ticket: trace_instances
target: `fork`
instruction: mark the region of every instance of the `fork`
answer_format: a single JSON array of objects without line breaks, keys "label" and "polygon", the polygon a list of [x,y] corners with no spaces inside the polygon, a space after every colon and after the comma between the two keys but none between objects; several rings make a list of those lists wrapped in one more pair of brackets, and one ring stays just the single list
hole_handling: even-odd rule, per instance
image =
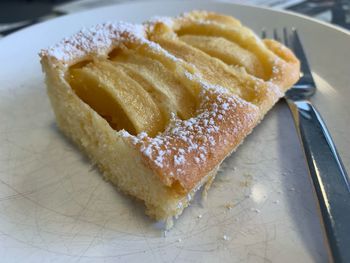
[{"label": "fork", "polygon": [[[322,219],[332,258],[334,262],[350,262],[350,187],[349,178],[333,141],[327,128],[319,113],[309,100],[316,91],[316,86],[309,65],[296,29],[289,30],[283,27],[283,33],[281,38],[278,30],[274,29],[272,34],[274,39],[283,43],[292,50],[299,59],[301,64],[301,72],[299,81],[285,94],[285,98],[290,108],[305,156],[309,172],[318,201]],[[267,32],[263,29],[261,34],[262,38],[266,38]]]}]

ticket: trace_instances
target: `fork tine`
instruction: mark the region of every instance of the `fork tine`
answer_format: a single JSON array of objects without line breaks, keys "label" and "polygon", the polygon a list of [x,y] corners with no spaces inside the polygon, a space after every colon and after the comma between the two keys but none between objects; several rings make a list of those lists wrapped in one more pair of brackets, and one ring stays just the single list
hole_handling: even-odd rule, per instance
[{"label": "fork tine", "polygon": [[301,63],[301,72],[303,73],[304,77],[308,76],[308,80],[313,82],[313,80],[311,72],[307,58],[305,54],[296,28],[292,28],[292,32],[290,35],[290,44],[289,46],[293,51],[300,61]]},{"label": "fork tine", "polygon": [[276,41],[281,42],[281,40],[278,34],[278,32],[276,28],[273,30],[273,36]]},{"label": "fork tine", "polygon": [[288,30],[285,26],[283,29],[283,41],[285,46],[289,47],[289,41],[288,37],[289,38],[288,34]]},{"label": "fork tine", "polygon": [[267,35],[266,32],[266,28],[262,28],[261,33],[261,38],[264,39],[265,39]]}]

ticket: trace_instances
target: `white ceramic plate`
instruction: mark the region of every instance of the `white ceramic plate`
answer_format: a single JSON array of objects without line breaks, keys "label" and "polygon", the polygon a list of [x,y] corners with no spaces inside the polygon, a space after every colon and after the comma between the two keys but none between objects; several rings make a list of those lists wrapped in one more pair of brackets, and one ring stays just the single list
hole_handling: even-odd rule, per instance
[{"label": "white ceramic plate", "polygon": [[223,168],[212,187],[206,201],[197,199],[176,222],[175,227],[165,236],[156,224],[145,216],[143,206],[121,194],[101,177],[84,156],[58,131],[46,94],[37,54],[40,50],[85,26],[108,20],[124,20],[132,22],[140,22],[154,15],[174,15],[194,9],[206,9],[234,15],[258,32],[261,27],[272,28],[286,26],[296,26],[299,30],[318,83],[319,89],[313,100],[323,115],[336,142],[345,164],[350,169],[350,141],[348,137],[350,118],[349,100],[350,96],[350,35],[345,31],[296,15],[252,7],[200,1],[202,2],[140,3],[119,5],[67,16],[31,27],[0,40],[0,142],[0,261],[5,262],[141,262],[327,262],[327,256],[314,198],[300,147],[289,112],[284,102],[280,102],[234,154],[225,161]]}]

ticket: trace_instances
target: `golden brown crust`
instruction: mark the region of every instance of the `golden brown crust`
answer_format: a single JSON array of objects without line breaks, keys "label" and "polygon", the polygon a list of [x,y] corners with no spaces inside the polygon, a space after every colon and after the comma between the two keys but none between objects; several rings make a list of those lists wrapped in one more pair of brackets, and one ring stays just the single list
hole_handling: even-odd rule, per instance
[{"label": "golden brown crust", "polygon": [[[155,154],[143,155],[143,159],[147,166],[157,173],[162,181],[169,186],[173,184],[182,186],[186,192],[193,188],[203,176],[226,157],[232,150],[236,148],[258,123],[263,116],[293,83],[295,83],[299,76],[299,62],[291,51],[279,43],[272,40],[266,40],[262,41],[256,37],[249,29],[243,28],[239,21],[230,17],[209,12],[201,11],[195,11],[184,15],[174,19],[173,23],[166,23],[161,20],[152,22],[151,26],[148,27],[148,34],[151,40],[157,41],[162,38],[170,43],[177,39],[176,32],[185,27],[190,27],[194,24],[208,24],[212,23],[221,25],[223,24],[229,28],[244,30],[246,34],[252,36],[254,44],[259,48],[261,53],[267,57],[271,63],[271,74],[267,80],[263,81],[253,76],[250,76],[259,88],[255,93],[258,98],[257,107],[251,103],[245,101],[240,107],[230,106],[230,110],[226,111],[222,120],[218,120],[215,116],[213,119],[218,132],[211,136],[206,134],[203,141],[200,141],[200,137],[194,128],[186,129],[185,133],[187,137],[192,136],[196,138],[195,140],[188,142],[182,140],[177,136],[171,136],[166,140],[169,144],[168,148],[174,147],[178,150],[167,155],[163,155],[161,166],[155,162],[158,150],[148,146],[152,142],[152,138],[143,138],[135,145],[144,153],[146,149],[156,152]],[[175,164],[174,159],[179,153],[179,149],[188,149],[192,143],[205,147],[205,151],[199,153],[195,151],[191,152],[186,152],[180,155],[186,160],[183,164]],[[222,105],[222,101],[212,99],[209,103],[202,106],[198,111],[208,110],[208,106],[214,104]],[[243,100],[230,94],[226,97],[232,101]],[[198,160],[200,154],[203,158],[204,162],[200,164],[194,160]],[[212,146],[208,141],[207,137],[212,137]],[[198,125],[204,129],[203,122]],[[166,151],[162,147],[160,151]],[[178,122],[178,127],[182,125]],[[165,40],[160,40],[160,43]]]},{"label": "golden brown crust", "polygon": [[[265,81],[269,81],[278,85],[281,90],[284,91],[289,88],[299,79],[300,63],[291,50],[277,41],[270,39],[260,40],[250,29],[243,26],[239,21],[232,17],[212,12],[202,11],[192,11],[176,18],[170,23],[165,20],[152,21],[151,26],[148,26],[148,35],[158,38],[160,37],[172,40],[177,38],[176,33],[185,30],[187,31],[195,26],[199,26],[201,30],[208,30],[207,34],[212,35],[216,35],[215,28],[216,29],[228,31],[228,35],[217,35],[218,36],[227,38],[231,32],[232,37],[236,37],[240,45],[244,46],[245,42],[249,44],[245,48],[259,54],[265,61],[265,68],[271,68],[271,73]],[[205,29],[206,25],[209,28]]]},{"label": "golden brown crust", "polygon": [[[135,144],[138,149],[143,153],[143,159],[147,166],[151,168],[167,186],[181,186],[185,192],[189,191],[208,173],[212,170],[237,146],[259,121],[260,113],[258,107],[250,103],[244,101],[238,97],[227,94],[221,94],[212,90],[207,90],[203,96],[208,98],[201,106],[199,111],[197,117],[184,121],[176,120],[171,127],[162,134],[154,138],[140,136],[140,138]],[[162,160],[155,161],[160,155]]]},{"label": "golden brown crust", "polygon": [[[279,43],[272,40],[259,40],[253,32],[242,26],[240,22],[232,17],[204,11],[194,11],[177,18],[153,20],[143,26],[124,23],[99,25],[92,29],[83,31],[51,48],[41,52],[42,64],[47,74],[52,74],[61,85],[60,90],[53,92],[50,86],[51,100],[58,120],[63,123],[61,128],[67,131],[70,124],[65,122],[62,117],[67,109],[62,93],[67,93],[77,101],[79,97],[70,89],[65,77],[69,67],[84,60],[107,59],[109,52],[116,48],[126,46],[133,49],[141,49],[151,57],[156,57],[173,69],[175,75],[183,85],[192,87],[191,91],[198,100],[199,105],[194,117],[183,121],[174,115],[166,130],[152,138],[143,132],[135,136],[125,131],[114,131],[103,118],[87,105],[84,110],[95,117],[106,132],[123,139],[124,147],[130,147],[135,159],[140,159],[144,169],[157,176],[161,183],[181,197],[199,187],[207,175],[212,173],[225,157],[235,149],[260,121],[265,114],[284,93],[299,78],[299,62],[291,51]],[[228,65],[216,58],[210,58],[215,66],[222,68],[234,77],[239,79],[237,83],[244,88],[244,82],[250,87],[251,97],[248,102],[238,95],[228,91],[227,87],[222,87],[203,79],[197,66],[178,58],[153,41],[158,38],[177,39],[177,32],[184,28],[203,24],[202,31],[219,29],[229,37],[232,35],[242,47],[257,55],[263,61],[267,71],[265,80],[247,73],[243,66],[239,68]],[[94,143],[98,138],[92,137],[74,139],[85,149],[84,140]],[[101,144],[96,143],[100,154],[104,153]],[[92,158],[99,162],[100,155],[92,155]],[[79,112],[73,119],[79,121]],[[154,217],[164,217],[155,214]],[[75,136],[67,132],[70,137]],[[204,52],[198,51],[204,56]],[[241,93],[247,92],[241,89]]]}]

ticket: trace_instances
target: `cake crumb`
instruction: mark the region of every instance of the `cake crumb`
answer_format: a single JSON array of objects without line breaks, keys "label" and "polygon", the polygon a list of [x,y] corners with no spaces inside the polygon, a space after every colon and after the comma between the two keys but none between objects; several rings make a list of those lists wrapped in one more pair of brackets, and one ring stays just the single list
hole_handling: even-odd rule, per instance
[{"label": "cake crumb", "polygon": [[228,210],[232,210],[234,206],[235,205],[229,203],[225,205],[225,208]]},{"label": "cake crumb", "polygon": [[225,241],[229,241],[230,239],[230,237],[226,235],[223,235],[222,239]]},{"label": "cake crumb", "polygon": [[262,212],[258,209],[256,208],[255,208],[251,208],[251,211],[258,213]]}]

